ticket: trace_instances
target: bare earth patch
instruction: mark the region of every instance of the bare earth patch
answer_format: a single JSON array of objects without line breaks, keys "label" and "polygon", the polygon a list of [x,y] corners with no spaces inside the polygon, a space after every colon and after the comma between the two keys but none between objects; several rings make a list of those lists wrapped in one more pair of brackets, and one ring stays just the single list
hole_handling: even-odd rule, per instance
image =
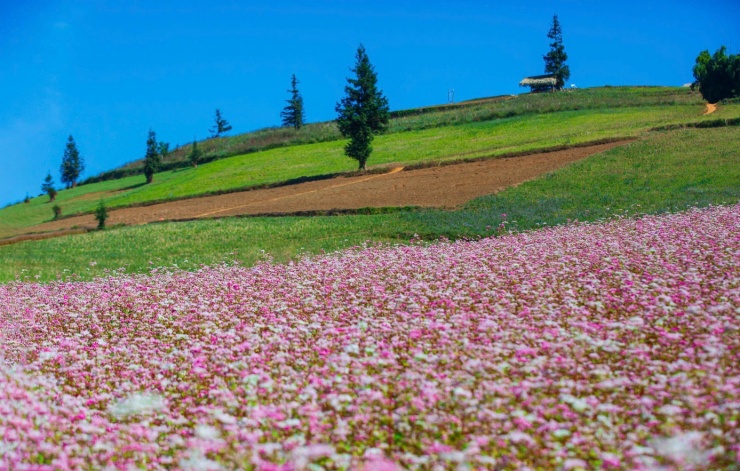
[{"label": "bare earth patch", "polygon": [[[452,208],[480,196],[491,194],[522,183],[562,167],[570,163],[624,144],[625,141],[508,158],[495,158],[471,162],[404,171],[399,167],[387,173],[337,178],[280,187],[188,199],[140,207],[111,210],[107,225],[135,225],[153,222],[246,215],[288,214],[311,211],[347,210],[371,207],[396,207],[411,206]],[[28,229],[34,233],[56,231],[61,235],[70,230],[97,227],[92,214],[49,222]]]}]

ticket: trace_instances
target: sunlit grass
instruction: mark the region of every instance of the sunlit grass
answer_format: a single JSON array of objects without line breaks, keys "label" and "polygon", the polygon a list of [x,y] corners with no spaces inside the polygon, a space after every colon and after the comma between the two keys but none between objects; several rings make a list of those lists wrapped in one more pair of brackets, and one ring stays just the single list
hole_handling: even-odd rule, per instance
[{"label": "sunlit grass", "polygon": [[154,224],[17,244],[0,247],[0,280],[9,281],[19,275],[51,281],[62,273],[75,273],[87,278],[103,274],[105,270],[124,268],[131,272],[143,272],[152,266],[178,265],[185,269],[232,259],[248,265],[268,257],[283,262],[304,254],[326,252],[360,244],[367,240],[406,242],[416,234],[426,239],[488,236],[498,233],[504,220],[504,230],[523,230],[564,223],[569,220],[592,221],[624,214],[657,213],[713,204],[730,204],[740,201],[740,129],[732,127],[655,133],[644,139],[583,160],[538,179],[492,196],[479,198],[454,211],[424,210],[386,214],[322,217],[238,218],[180,223]]},{"label": "sunlit grass", "polygon": [[[423,162],[494,156],[515,152],[534,151],[555,146],[574,145],[606,139],[636,137],[652,127],[706,119],[701,105],[680,105],[562,112],[523,116],[469,124],[383,135],[376,138],[369,166],[394,164],[405,165]],[[343,140],[282,148],[227,158],[194,168],[187,168],[155,174],[154,184],[143,185],[144,177],[138,176],[92,184],[59,192],[56,204],[62,207],[63,215],[93,211],[101,199],[111,208],[156,201],[169,200],[271,184],[299,178],[354,171],[356,162],[343,155]],[[53,213],[47,197],[41,196],[27,203],[0,209],[0,238],[24,232],[29,227],[51,220]],[[740,105],[730,105],[711,115],[711,119],[740,116]]]}]

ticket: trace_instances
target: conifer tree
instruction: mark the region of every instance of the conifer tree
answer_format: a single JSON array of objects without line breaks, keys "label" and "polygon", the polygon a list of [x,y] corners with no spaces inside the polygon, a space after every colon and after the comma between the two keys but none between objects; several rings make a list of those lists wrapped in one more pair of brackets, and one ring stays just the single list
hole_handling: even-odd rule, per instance
[{"label": "conifer tree", "polygon": [[547,37],[552,40],[550,45],[551,49],[543,58],[545,62],[545,72],[554,75],[556,79],[555,89],[561,90],[570,77],[570,72],[569,68],[565,63],[568,57],[565,51],[562,38],[562,30],[557,15],[554,15],[552,27],[548,33]]},{"label": "conifer tree", "polygon": [[216,109],[215,116],[215,122],[214,127],[209,130],[214,138],[220,137],[220,135],[225,133],[231,130],[232,126],[223,118],[221,113],[219,109]]},{"label": "conifer tree", "polygon": [[291,90],[287,90],[291,95],[291,99],[287,100],[288,104],[281,113],[282,125],[285,126],[291,126],[297,130],[301,128],[305,120],[305,116],[303,106],[303,100],[297,88],[297,84],[300,83],[293,73],[291,81]]},{"label": "conifer tree", "polygon": [[170,144],[166,142],[159,142],[157,145],[157,152],[158,152],[160,156],[162,161],[163,161],[169,156],[170,150],[169,148]]},{"label": "conifer tree", "polygon": [[158,147],[155,132],[150,129],[148,135],[146,146],[147,146],[144,165],[144,173],[146,177],[146,184],[152,183],[154,174],[157,172],[160,162],[160,155],[158,151]]},{"label": "conifer tree", "polygon": [[344,87],[346,95],[334,108],[338,114],[337,124],[342,135],[351,140],[345,147],[345,154],[349,157],[358,161],[360,170],[364,170],[368,158],[372,151],[371,143],[375,134],[385,131],[389,118],[389,107],[387,99],[377,87],[377,75],[367,55],[364,47],[361,43],[357,50],[355,67],[351,71],[355,73],[355,78],[347,78],[348,85]]},{"label": "conifer tree", "polygon": [[191,151],[188,156],[188,159],[195,169],[196,168],[201,157],[201,152],[198,148],[197,146],[197,142],[194,138],[191,150]]},{"label": "conifer tree", "polygon": [[50,198],[50,202],[54,201],[58,191],[54,187],[54,182],[50,172],[47,175],[41,188],[43,192],[47,194]]},{"label": "conifer tree", "polygon": [[61,181],[66,184],[67,188],[76,187],[78,178],[84,169],[84,161],[77,148],[76,143],[72,135],[69,135],[67,144],[66,144],[61,166],[60,165]]}]

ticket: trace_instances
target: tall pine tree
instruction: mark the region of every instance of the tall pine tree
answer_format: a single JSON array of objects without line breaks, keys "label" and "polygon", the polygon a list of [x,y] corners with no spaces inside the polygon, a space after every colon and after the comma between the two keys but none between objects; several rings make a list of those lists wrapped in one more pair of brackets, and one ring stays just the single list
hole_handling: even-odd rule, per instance
[{"label": "tall pine tree", "polygon": [[552,26],[547,36],[552,41],[550,45],[551,49],[543,58],[545,62],[545,72],[554,75],[556,79],[555,89],[560,90],[570,77],[570,72],[569,68],[565,63],[568,57],[565,51],[562,39],[562,30],[557,15],[554,15]]},{"label": "tall pine tree", "polygon": [[362,44],[357,48],[355,68],[351,69],[356,78],[347,78],[348,85],[344,87],[346,95],[334,108],[338,114],[337,122],[341,135],[351,140],[345,147],[345,154],[349,157],[358,161],[360,170],[364,170],[368,159],[372,151],[371,143],[375,134],[379,133],[385,130],[389,120],[389,107],[387,99],[377,87],[377,75],[367,56],[364,46]]},{"label": "tall pine tree", "polygon": [[60,168],[61,178],[62,183],[66,184],[67,188],[76,187],[79,177],[84,169],[84,161],[77,148],[76,143],[72,135],[71,134],[68,138]]},{"label": "tall pine tree", "polygon": [[148,135],[146,146],[147,147],[145,157],[144,168],[144,172],[147,184],[152,183],[154,174],[158,171],[160,161],[160,155],[158,149],[158,145],[155,132],[150,129]]},{"label": "tall pine tree", "polygon": [[297,88],[297,84],[300,83],[293,73],[291,81],[291,90],[287,90],[291,95],[291,99],[287,100],[288,105],[283,110],[281,113],[281,117],[283,126],[291,126],[297,130],[301,128],[305,119],[303,104],[303,100]]},{"label": "tall pine tree", "polygon": [[219,109],[216,109],[214,122],[215,121],[214,127],[208,130],[212,133],[212,137],[217,138],[223,134],[231,130],[232,126],[223,117]]}]

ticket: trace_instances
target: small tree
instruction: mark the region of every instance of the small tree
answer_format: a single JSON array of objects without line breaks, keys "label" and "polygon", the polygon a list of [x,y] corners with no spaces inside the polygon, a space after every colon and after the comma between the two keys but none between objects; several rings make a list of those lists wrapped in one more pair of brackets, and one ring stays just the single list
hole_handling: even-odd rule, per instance
[{"label": "small tree", "polygon": [[375,134],[384,131],[389,120],[389,109],[388,100],[377,87],[377,76],[370,62],[362,43],[357,49],[355,66],[351,71],[355,73],[356,78],[347,78],[348,85],[344,87],[346,95],[334,108],[338,114],[337,122],[341,135],[351,140],[345,147],[345,155],[358,161],[360,170],[364,170],[368,158],[372,151],[371,143]]},{"label": "small tree", "polygon": [[710,57],[709,50],[703,50],[697,58],[693,71],[696,82],[694,86],[698,85],[700,93],[708,103],[715,103],[723,99],[740,96],[740,54],[726,56],[726,46],[722,46]]},{"label": "small tree", "polygon": [[551,49],[543,58],[545,62],[545,72],[554,75],[556,82],[555,89],[560,90],[568,80],[570,76],[569,68],[565,63],[568,57],[565,51],[562,39],[562,33],[559,21],[557,15],[554,15],[552,27],[548,33],[547,37],[552,40],[550,45]]},{"label": "small tree", "polygon": [[97,229],[102,231],[105,227],[105,223],[109,216],[107,210],[106,206],[102,200],[100,200],[99,204],[95,212],[95,217],[98,223]]},{"label": "small tree", "polygon": [[193,166],[193,167],[197,168],[197,165],[201,157],[201,151],[198,149],[197,142],[194,138],[191,150],[191,151],[188,156],[188,159]]},{"label": "small tree", "polygon": [[156,173],[159,167],[160,157],[157,147],[156,133],[150,129],[149,132],[146,146],[147,146],[144,165],[144,173],[146,177],[146,184],[152,183],[154,174]]},{"label": "small tree", "polygon": [[51,176],[50,171],[47,175],[41,188],[43,192],[47,194],[50,198],[50,202],[54,201],[58,191],[54,188],[54,184],[52,176]]},{"label": "small tree", "polygon": [[225,133],[231,130],[232,126],[223,118],[219,109],[216,109],[215,116],[215,123],[214,127],[208,130],[212,133],[212,137],[220,137],[220,135]]},{"label": "small tree", "polygon": [[53,216],[53,220],[56,220],[60,218],[62,213],[62,208],[57,204],[56,204],[52,206]]},{"label": "small tree", "polygon": [[162,161],[164,161],[168,156],[170,152],[169,148],[170,144],[166,142],[159,142],[157,145],[157,151],[160,156]]},{"label": "small tree", "polygon": [[281,113],[281,117],[283,126],[291,126],[297,130],[301,128],[305,119],[303,104],[303,100],[297,88],[297,84],[300,83],[293,73],[291,81],[291,90],[287,90],[291,95],[291,99],[287,100],[288,104]]},{"label": "small tree", "polygon": [[60,167],[61,181],[66,184],[67,188],[76,187],[78,179],[84,169],[84,161],[77,148],[76,143],[72,135],[70,135],[67,142],[64,153],[62,163]]}]

